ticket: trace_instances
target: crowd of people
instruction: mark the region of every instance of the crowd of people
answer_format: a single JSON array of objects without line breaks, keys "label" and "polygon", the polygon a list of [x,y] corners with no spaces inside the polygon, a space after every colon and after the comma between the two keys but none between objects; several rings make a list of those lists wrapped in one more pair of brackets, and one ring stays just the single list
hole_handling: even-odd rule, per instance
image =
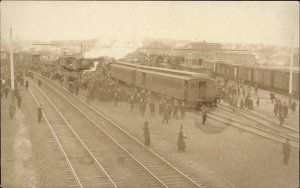
[{"label": "crowd of people", "polygon": [[[233,111],[237,108],[241,109],[245,108],[249,110],[254,110],[255,106],[258,108],[260,104],[260,98],[258,92],[259,88],[257,84],[253,86],[244,84],[244,81],[239,81],[241,80],[235,81],[231,80],[222,78],[221,76],[216,76],[215,80],[217,88],[217,93],[219,99],[227,103],[231,107]],[[274,107],[273,111],[276,118],[277,116],[279,123],[279,125],[283,125],[284,121],[288,116],[289,108],[286,101],[281,101],[281,99],[275,97],[274,91],[270,91],[270,98],[272,105],[274,102]],[[294,100],[291,105],[291,109],[294,114],[297,104]],[[253,94],[252,88],[255,90]]]},{"label": "crowd of people", "polygon": [[184,58],[182,57],[169,55],[152,53],[138,52],[136,52],[127,56],[127,59],[131,59],[138,62],[141,62],[141,64],[152,66],[155,66],[159,67],[163,64],[167,64],[170,68],[176,69],[180,69],[180,65],[184,62]]}]

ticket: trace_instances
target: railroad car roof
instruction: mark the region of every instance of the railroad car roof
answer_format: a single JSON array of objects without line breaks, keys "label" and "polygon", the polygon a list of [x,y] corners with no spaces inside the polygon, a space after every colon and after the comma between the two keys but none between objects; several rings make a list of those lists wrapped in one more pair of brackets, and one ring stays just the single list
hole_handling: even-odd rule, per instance
[{"label": "railroad car roof", "polygon": [[127,63],[119,61],[118,64],[123,64],[128,66],[132,66],[140,69],[149,69],[153,70],[170,72],[170,74],[173,73],[177,74],[181,74],[193,77],[199,77],[209,79],[209,76],[205,74],[192,72],[179,70],[168,69],[166,68],[153,67],[140,65],[129,63]]},{"label": "railroad car roof", "polygon": [[114,66],[128,69],[132,70],[136,70],[136,68],[125,66],[118,64],[113,64],[110,66]]},{"label": "railroad car roof", "polygon": [[[233,64],[227,63],[223,63],[221,64],[226,64],[236,66],[250,68],[254,68],[268,70],[286,71],[289,71],[290,70],[289,67],[285,67],[273,66],[266,66],[250,65],[245,65]],[[299,67],[293,67],[293,72],[299,73]]]},{"label": "railroad car roof", "polygon": [[161,76],[175,78],[185,80],[191,80],[196,78],[194,78],[185,76],[181,76],[177,75],[164,73],[160,72],[146,70],[140,69],[136,71],[146,73],[153,74]]}]

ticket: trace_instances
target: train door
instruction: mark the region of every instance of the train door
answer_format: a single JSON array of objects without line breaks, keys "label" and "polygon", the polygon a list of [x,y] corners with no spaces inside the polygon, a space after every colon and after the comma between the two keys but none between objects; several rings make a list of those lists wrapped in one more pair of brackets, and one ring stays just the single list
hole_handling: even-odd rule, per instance
[{"label": "train door", "polygon": [[201,100],[205,100],[205,98],[206,94],[205,96],[206,88],[206,81],[199,81],[198,84],[198,89],[197,87],[198,93],[198,99]]},{"label": "train door", "polygon": [[188,96],[188,81],[185,80],[184,83],[184,100],[187,101],[187,96],[188,98],[187,94]]},{"label": "train door", "polygon": [[190,101],[194,101],[192,102],[198,101],[197,96],[197,81],[195,80],[190,80],[188,81],[188,85],[187,100]]}]

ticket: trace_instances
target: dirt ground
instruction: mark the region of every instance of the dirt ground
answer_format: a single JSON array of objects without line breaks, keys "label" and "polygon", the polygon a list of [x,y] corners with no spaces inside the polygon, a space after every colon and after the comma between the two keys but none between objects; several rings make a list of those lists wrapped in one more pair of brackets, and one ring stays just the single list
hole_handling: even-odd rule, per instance
[{"label": "dirt ground", "polygon": [[13,120],[9,119],[8,105],[11,103],[11,99],[1,98],[1,162],[2,186],[5,187],[15,188],[26,187],[39,187],[43,188],[48,187],[68,187],[61,177],[69,173],[68,167],[65,164],[63,156],[59,150],[47,125],[43,120],[39,125],[37,122],[37,106],[31,95],[28,91],[21,89],[22,99],[23,97],[21,109],[17,109]]},{"label": "dirt ground", "polygon": [[[209,119],[205,126],[195,124],[195,121],[200,121],[201,117],[189,112],[183,120],[171,119],[167,125],[161,123],[161,117],[156,114],[154,118],[150,116],[148,105],[145,116],[140,115],[137,108],[131,113],[129,104],[121,103],[116,109],[111,102],[100,102],[95,100],[89,104],[110,117],[139,140],[143,141],[143,134],[142,129],[144,120],[150,121],[151,142],[151,148],[180,169],[182,169],[207,187],[217,188],[221,187],[252,188],[293,188],[298,186],[299,170],[299,154],[297,150],[292,150],[289,165],[284,165],[281,150],[281,145],[265,139],[231,127],[221,125]],[[37,124],[37,107],[33,99],[28,91],[21,90],[23,101],[22,107],[17,112],[14,120],[9,120],[8,111],[9,100],[1,98],[1,141],[2,153],[1,157],[2,183],[3,187],[66,187],[68,183],[63,181],[68,174],[69,170],[61,153],[58,148],[50,131],[45,122]],[[182,123],[184,134],[188,137],[185,141],[187,147],[185,152],[178,152],[176,144],[179,129]],[[80,90],[81,96],[85,99],[86,94]]]},{"label": "dirt ground", "polygon": [[[183,120],[171,119],[167,125],[161,123],[162,118],[156,113],[155,117],[150,117],[148,105],[145,116],[142,116],[136,108],[132,113],[128,104],[122,103],[115,109],[112,102],[102,102],[95,100],[89,104],[110,117],[133,135],[143,141],[143,134],[142,130],[143,122],[147,120],[150,121],[150,127],[152,143],[152,148],[174,164],[187,172],[197,176],[203,184],[209,187],[219,187],[268,188],[281,187],[292,188],[298,186],[299,158],[299,154],[297,150],[293,149],[290,157],[290,162],[288,166],[283,164],[282,145],[271,141],[249,133],[241,131],[233,127],[220,125],[212,120],[208,119],[205,126],[199,125],[195,125],[195,121],[201,122],[201,117],[192,113],[187,113]],[[179,130],[181,123],[184,128],[184,134],[188,137],[186,140],[187,149],[184,153],[178,152],[176,144]],[[85,100],[85,92],[81,91],[81,97]]]}]

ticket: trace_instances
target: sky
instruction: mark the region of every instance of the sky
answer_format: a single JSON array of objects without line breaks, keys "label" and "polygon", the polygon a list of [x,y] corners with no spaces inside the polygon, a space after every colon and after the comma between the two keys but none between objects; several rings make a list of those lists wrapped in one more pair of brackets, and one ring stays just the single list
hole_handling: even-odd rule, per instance
[{"label": "sky", "polygon": [[165,2],[160,1],[154,2],[104,2],[81,1],[59,2],[54,1],[42,2],[36,1],[32,2],[28,1],[24,2],[5,2],[1,1],[1,37],[7,40],[9,39],[9,28],[13,27],[13,36],[23,40],[75,40],[96,38],[102,41],[115,40],[119,41],[130,40],[140,40],[145,37],[152,38],[162,38],[212,42],[231,43],[245,43],[291,46],[291,36],[294,35],[294,46],[299,46],[299,4],[297,1],[291,2],[266,2],[199,2],[195,1],[189,2],[171,1]]}]

